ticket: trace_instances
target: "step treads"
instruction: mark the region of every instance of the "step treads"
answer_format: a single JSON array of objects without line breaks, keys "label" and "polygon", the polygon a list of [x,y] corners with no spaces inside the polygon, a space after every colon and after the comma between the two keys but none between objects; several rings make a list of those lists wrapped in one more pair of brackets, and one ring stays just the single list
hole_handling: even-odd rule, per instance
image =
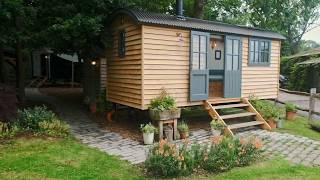
[{"label": "step treads", "polygon": [[235,129],[247,127],[259,125],[264,124],[264,122],[260,121],[249,121],[251,122],[240,123],[229,125],[228,126],[229,129]]},{"label": "step treads", "polygon": [[213,106],[214,109],[219,109],[234,108],[242,107],[246,107],[250,106],[247,104],[241,103],[239,104],[231,104],[223,105]]},{"label": "step treads", "polygon": [[246,112],[245,113],[241,113],[233,114],[219,116],[223,119],[229,119],[242,117],[253,116],[257,114],[250,112]]}]

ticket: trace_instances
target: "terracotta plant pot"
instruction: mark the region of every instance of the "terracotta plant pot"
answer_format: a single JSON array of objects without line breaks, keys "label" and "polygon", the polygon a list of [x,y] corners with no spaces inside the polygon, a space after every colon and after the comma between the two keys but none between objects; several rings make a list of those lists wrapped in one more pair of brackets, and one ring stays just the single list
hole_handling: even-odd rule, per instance
[{"label": "terracotta plant pot", "polygon": [[268,123],[271,128],[271,129],[275,129],[276,128],[276,124],[277,124],[275,120],[274,119],[270,119],[266,121],[268,122]]},{"label": "terracotta plant pot", "polygon": [[179,132],[180,136],[180,139],[184,139],[188,138],[189,135],[188,132]]},{"label": "terracotta plant pot", "polygon": [[287,120],[293,120],[295,118],[296,114],[296,112],[288,111],[287,113],[286,111],[286,116]]}]

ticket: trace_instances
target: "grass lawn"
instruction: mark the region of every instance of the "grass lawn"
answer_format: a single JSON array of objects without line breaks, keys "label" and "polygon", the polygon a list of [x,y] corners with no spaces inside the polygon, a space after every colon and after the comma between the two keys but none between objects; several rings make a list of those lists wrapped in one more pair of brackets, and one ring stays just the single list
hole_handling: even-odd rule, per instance
[{"label": "grass lawn", "polygon": [[0,143],[0,179],[82,179],[142,179],[141,173],[136,168],[117,158],[104,153],[81,144],[74,140],[70,139],[59,139],[37,138],[20,138],[13,140]]},{"label": "grass lawn", "polygon": [[320,140],[320,132],[318,132],[310,128],[310,127],[308,124],[308,120],[306,117],[298,116],[293,120],[291,121],[286,120],[284,123],[284,128],[280,129],[276,129],[277,132],[284,132],[288,133],[302,136],[310,138],[316,140]]},{"label": "grass lawn", "polygon": [[293,165],[284,160],[277,159],[275,160],[270,160],[263,162],[258,163],[251,166],[239,168],[232,169],[231,171],[214,176],[206,177],[209,179],[221,180],[226,179],[243,180],[266,179],[264,180],[275,179],[292,179],[290,180],[298,179],[302,179],[315,180],[319,179],[320,171],[320,167],[308,167],[300,165]]}]

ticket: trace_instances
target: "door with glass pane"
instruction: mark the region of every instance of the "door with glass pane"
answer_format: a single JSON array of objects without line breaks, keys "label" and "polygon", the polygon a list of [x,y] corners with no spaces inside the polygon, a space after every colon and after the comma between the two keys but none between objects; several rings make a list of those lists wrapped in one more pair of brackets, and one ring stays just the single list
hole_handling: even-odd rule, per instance
[{"label": "door with glass pane", "polygon": [[191,31],[190,44],[190,101],[193,101],[204,100],[208,99],[209,83],[209,71],[207,67],[207,61],[209,58],[209,54],[208,52],[210,35],[209,33],[193,31]]},{"label": "door with glass pane", "polygon": [[225,41],[225,66],[224,87],[224,97],[228,98],[235,97],[241,97],[241,45],[241,38],[239,37],[230,36],[226,36]]}]

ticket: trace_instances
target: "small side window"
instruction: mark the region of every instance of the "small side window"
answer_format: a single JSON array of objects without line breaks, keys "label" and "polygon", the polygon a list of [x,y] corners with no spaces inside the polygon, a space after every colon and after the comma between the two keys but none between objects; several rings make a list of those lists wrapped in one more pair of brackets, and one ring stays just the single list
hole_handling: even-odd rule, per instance
[{"label": "small side window", "polygon": [[271,42],[270,40],[260,39],[250,39],[249,46],[249,65],[269,65],[270,63],[271,47]]},{"label": "small side window", "polygon": [[118,56],[122,58],[125,57],[125,51],[126,53],[125,44],[125,37],[126,35],[124,30],[120,31],[119,30],[118,45]]}]

